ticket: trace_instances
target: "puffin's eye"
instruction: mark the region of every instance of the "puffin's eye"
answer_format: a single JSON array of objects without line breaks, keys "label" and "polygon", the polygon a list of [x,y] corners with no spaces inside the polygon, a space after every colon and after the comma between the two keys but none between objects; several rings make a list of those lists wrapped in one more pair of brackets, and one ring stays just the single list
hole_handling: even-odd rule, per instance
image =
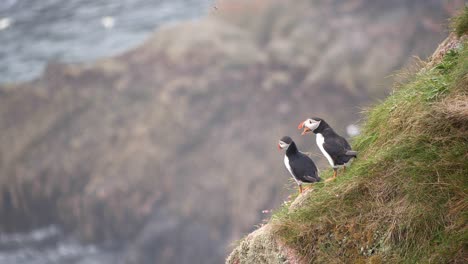
[{"label": "puffin's eye", "polygon": [[312,124],[312,122],[313,121],[309,120],[309,124]]}]

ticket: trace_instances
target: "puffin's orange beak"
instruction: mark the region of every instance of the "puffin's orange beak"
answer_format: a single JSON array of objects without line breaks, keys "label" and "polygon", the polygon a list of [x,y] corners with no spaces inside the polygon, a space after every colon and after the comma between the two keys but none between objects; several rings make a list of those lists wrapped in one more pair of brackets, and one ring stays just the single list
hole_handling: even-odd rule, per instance
[{"label": "puffin's orange beak", "polygon": [[307,126],[306,128],[305,123],[306,121],[302,122],[301,122],[298,127],[298,129],[304,129],[302,133],[300,134],[303,135],[304,135],[311,131]]},{"label": "puffin's orange beak", "polygon": [[302,129],[304,126],[305,121],[303,122],[302,122],[298,125],[298,129]]},{"label": "puffin's orange beak", "polygon": [[277,145],[279,151],[280,149],[281,151],[281,147],[280,144]]}]

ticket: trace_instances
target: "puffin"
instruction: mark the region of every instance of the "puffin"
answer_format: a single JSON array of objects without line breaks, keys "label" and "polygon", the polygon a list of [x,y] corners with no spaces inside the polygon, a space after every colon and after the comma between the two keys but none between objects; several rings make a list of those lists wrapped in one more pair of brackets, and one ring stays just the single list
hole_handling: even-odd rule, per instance
[{"label": "puffin", "polygon": [[314,162],[305,154],[300,152],[297,147],[294,141],[288,136],[283,136],[279,141],[278,146],[279,150],[287,149],[284,158],[284,162],[285,166],[297,184],[299,188],[299,193],[303,193],[302,183],[313,183],[318,182],[321,180],[318,174],[318,170]]},{"label": "puffin", "polygon": [[311,132],[316,134],[316,142],[323,155],[324,155],[333,169],[334,173],[332,178],[331,178],[326,181],[334,180],[337,176],[338,168],[342,167],[345,172],[347,166],[349,166],[352,159],[357,157],[357,152],[353,151],[349,143],[342,137],[335,132],[325,120],[317,117],[313,117],[304,121],[299,124],[298,129],[304,129],[301,135],[305,135]]}]

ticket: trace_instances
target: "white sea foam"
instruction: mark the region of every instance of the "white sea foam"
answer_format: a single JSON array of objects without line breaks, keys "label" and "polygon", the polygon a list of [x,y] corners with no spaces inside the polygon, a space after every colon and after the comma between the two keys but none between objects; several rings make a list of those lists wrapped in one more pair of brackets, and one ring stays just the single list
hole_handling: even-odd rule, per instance
[{"label": "white sea foam", "polygon": [[52,225],[47,227],[36,229],[29,232],[21,233],[12,233],[8,234],[0,233],[0,264],[63,264],[68,263],[91,264],[108,264],[115,263],[118,257],[118,253],[110,251],[105,251],[94,245],[89,245],[83,244],[72,238],[65,235],[59,227]]}]

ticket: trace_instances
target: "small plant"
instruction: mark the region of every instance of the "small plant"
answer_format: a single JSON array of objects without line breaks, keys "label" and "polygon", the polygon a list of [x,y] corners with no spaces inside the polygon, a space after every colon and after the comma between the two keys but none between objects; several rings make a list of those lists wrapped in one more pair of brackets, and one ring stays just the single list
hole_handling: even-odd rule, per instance
[{"label": "small plant", "polygon": [[428,78],[424,81],[426,86],[427,86],[425,99],[428,101],[433,101],[438,99],[448,91],[449,85],[453,76],[448,73],[457,65],[458,59],[458,52],[454,50],[450,50],[444,57],[441,63],[434,67],[435,72],[431,72],[432,77]]}]

